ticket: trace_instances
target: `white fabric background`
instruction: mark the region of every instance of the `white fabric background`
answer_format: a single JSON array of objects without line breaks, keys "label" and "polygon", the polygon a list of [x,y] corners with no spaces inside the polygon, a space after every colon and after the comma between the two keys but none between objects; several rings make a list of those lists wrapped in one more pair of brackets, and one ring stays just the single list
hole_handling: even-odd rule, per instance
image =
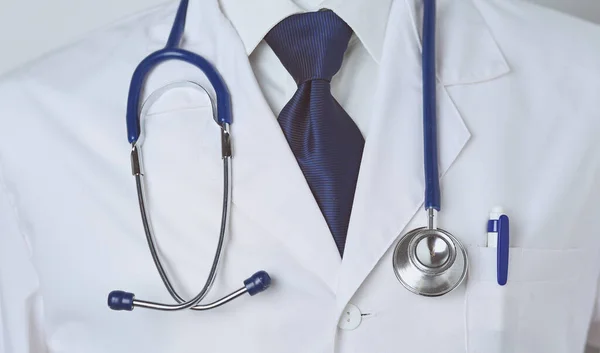
[{"label": "white fabric background", "polygon": [[[87,0],[0,0],[0,53],[0,74],[38,57],[45,53],[65,45],[84,36],[88,31],[107,25],[116,20],[131,13],[163,3],[166,0],[105,0],[101,1]],[[600,23],[600,0],[528,0],[536,3],[553,7],[587,19]],[[588,353],[596,353],[591,348]]]}]

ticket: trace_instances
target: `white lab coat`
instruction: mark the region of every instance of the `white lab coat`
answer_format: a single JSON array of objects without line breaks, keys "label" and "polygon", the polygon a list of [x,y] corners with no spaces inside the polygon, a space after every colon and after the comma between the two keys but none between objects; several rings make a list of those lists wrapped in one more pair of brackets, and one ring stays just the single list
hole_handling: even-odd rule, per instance
[{"label": "white lab coat", "polygon": [[[220,272],[209,301],[241,286],[243,279],[262,268],[273,276],[272,288],[257,296],[240,299],[214,311],[168,313],[136,309],[132,313],[109,311],[105,296],[113,289],[130,290],[141,299],[170,301],[148,253],[129,164],[124,114],[129,80],[139,60],[165,44],[177,5],[173,2],[126,19],[6,76],[0,84],[0,319],[0,353],[49,352],[162,352],[435,353],[582,353],[594,309],[600,265],[599,248],[600,148],[597,139],[600,123],[600,29],[591,24],[517,1],[439,0],[438,79],[439,136],[443,205],[438,222],[467,245],[471,263],[468,281],[450,294],[439,298],[418,297],[401,287],[392,270],[392,246],[406,231],[425,224],[421,126],[420,13],[419,1],[396,0],[391,8],[377,88],[343,261],[339,259],[332,237],[273,115],[258,87],[240,39],[213,0],[191,0],[184,47],[204,56],[218,68],[232,93],[234,160],[231,230]],[[147,123],[144,160],[149,188],[148,197],[158,244],[179,287],[189,296],[200,289],[213,256],[219,225],[222,180],[218,129],[211,119],[209,100],[193,91],[181,88],[166,95],[152,107]],[[500,204],[511,217],[512,243],[509,282],[504,288],[495,284],[495,253],[485,246],[488,211]],[[202,74],[183,63],[165,63],[148,80],[146,95],[168,83],[183,79],[207,83]],[[337,328],[349,302],[361,311],[344,319],[361,321],[353,331]]]}]

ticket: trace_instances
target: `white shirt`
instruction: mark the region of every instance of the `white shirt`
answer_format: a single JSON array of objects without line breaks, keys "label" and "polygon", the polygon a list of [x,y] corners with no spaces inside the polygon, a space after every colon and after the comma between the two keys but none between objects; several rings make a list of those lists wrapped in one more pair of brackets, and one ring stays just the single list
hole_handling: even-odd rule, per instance
[{"label": "white shirt", "polygon": [[273,113],[277,116],[296,91],[297,85],[269,46],[263,39],[270,29],[290,15],[327,8],[332,10],[348,24],[354,32],[347,49],[341,69],[333,78],[331,84],[332,94],[361,130],[363,137],[367,135],[372,109],[372,102],[379,66],[379,61],[383,44],[391,0],[372,0],[369,6],[361,5],[361,1],[312,1],[308,0],[296,1],[267,0],[253,1],[250,7],[245,0],[222,0],[221,5],[226,15],[232,23],[242,40],[258,83]]}]

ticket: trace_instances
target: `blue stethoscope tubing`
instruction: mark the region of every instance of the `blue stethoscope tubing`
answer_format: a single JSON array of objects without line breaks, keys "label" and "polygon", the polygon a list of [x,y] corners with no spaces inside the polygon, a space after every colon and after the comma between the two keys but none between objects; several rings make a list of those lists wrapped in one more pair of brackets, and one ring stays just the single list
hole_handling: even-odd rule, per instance
[{"label": "blue stethoscope tubing", "polygon": [[441,206],[441,202],[438,163],[437,110],[436,106],[437,102],[436,87],[436,42],[435,38],[436,24],[436,4],[435,0],[424,0],[423,33],[422,55],[423,107],[424,151],[425,193],[425,200],[424,204],[426,210],[433,209],[440,212]]},{"label": "blue stethoscope tubing", "polygon": [[425,189],[424,205],[428,218],[427,226],[409,231],[396,245],[392,258],[393,268],[397,278],[408,290],[416,294],[431,297],[441,296],[458,287],[466,277],[468,266],[468,259],[466,250],[459,240],[450,233],[436,226],[435,221],[436,212],[441,211],[440,176],[438,166],[437,106],[436,85],[437,81],[436,70],[436,0],[423,0],[422,54],[423,114],[424,162]]},{"label": "blue stethoscope tubing", "polygon": [[[214,302],[207,304],[199,304],[209,292],[215,280],[228,226],[231,197],[231,161],[232,157],[229,127],[232,122],[231,97],[226,85],[217,70],[204,58],[194,53],[180,48],[185,26],[189,0],[181,0],[166,47],[149,55],[138,66],[134,72],[130,85],[126,117],[128,140],[132,147],[131,155],[132,171],[136,179],[136,185],[143,226],[153,260],[165,287],[177,304],[166,304],[136,299],[133,293],[117,290],[110,293],[108,297],[108,305],[111,309],[131,311],[136,307],[167,311],[189,309],[202,311],[217,308],[247,293],[253,296],[270,288],[271,278],[267,272],[259,271],[244,281],[244,286]],[[141,98],[146,79],[154,68],[164,62],[173,60],[180,61],[193,65],[202,71],[214,89],[217,98],[215,122],[220,126],[222,149],[224,189],[220,232],[215,254],[209,274],[201,291],[191,300],[186,301],[177,293],[164,269],[155,244],[148,213],[145,205],[140,136],[142,135]],[[195,84],[208,94],[207,90],[200,85]]]},{"label": "blue stethoscope tubing", "polygon": [[139,114],[140,104],[142,93],[146,78],[153,69],[162,63],[173,60],[182,61],[195,66],[203,72],[213,87],[217,98],[217,122],[221,124],[225,123],[232,124],[232,120],[231,97],[226,85],[218,72],[206,59],[192,52],[179,48],[185,28],[188,4],[190,0],[182,0],[179,6],[175,19],[166,47],[149,55],[139,64],[134,73],[131,81],[127,105],[127,123],[128,139],[131,144],[135,143],[140,136],[141,130]]}]

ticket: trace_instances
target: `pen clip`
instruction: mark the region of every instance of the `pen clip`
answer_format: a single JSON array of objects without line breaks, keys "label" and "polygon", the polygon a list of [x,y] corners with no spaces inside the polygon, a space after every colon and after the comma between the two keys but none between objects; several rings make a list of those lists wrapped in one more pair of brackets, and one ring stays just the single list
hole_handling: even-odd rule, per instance
[{"label": "pen clip", "polygon": [[498,237],[497,256],[497,281],[499,285],[504,286],[507,282],[508,277],[509,257],[510,242],[509,239],[509,218],[505,215],[501,215],[497,222]]}]

